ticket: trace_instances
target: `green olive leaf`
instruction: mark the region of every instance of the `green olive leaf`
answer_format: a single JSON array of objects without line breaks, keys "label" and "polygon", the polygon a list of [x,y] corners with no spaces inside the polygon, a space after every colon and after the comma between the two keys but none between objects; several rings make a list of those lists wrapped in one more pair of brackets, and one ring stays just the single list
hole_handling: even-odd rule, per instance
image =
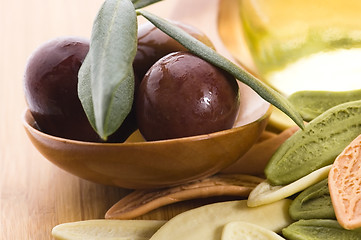
[{"label": "green olive leaf", "polygon": [[163,0],[132,0],[133,3],[136,10],[137,9],[142,8],[155,3]]},{"label": "green olive leaf", "polygon": [[90,58],[88,54],[87,56],[84,60],[78,74],[78,95],[84,110],[91,125],[94,129],[96,129],[95,124],[95,119],[93,106],[93,102],[91,92],[91,78],[90,73],[91,75],[90,66]]},{"label": "green olive leaf", "polygon": [[[92,127],[96,130],[93,103],[91,92],[91,84],[90,58],[86,58],[82,64],[83,70],[79,72],[78,93],[79,96],[84,109],[89,109],[86,112],[87,117]],[[133,71],[130,71],[130,74],[125,81],[122,81],[117,88],[114,94],[115,102],[120,101],[124,101],[118,98],[124,96],[132,97],[134,89],[134,75]],[[118,114],[112,114],[108,117],[112,118],[108,120],[110,129],[115,129],[119,128]],[[111,104],[112,109],[109,111],[115,113],[119,110],[119,106],[121,103],[117,104]],[[132,98],[125,101],[126,102],[133,102]],[[111,126],[112,123],[115,126]]]},{"label": "green olive leaf", "polygon": [[192,52],[205,60],[226,71],[233,75],[237,79],[250,87],[264,99],[288,115],[299,127],[303,129],[304,125],[302,117],[295,109],[291,103],[282,95],[246,71],[242,69],[204,44],[187,33],[183,30],[167,21],[144,10],[137,10],[137,14],[139,14],[146,18],[158,28],[173,38]]},{"label": "green olive leaf", "polygon": [[78,75],[79,79],[79,97],[91,124],[102,139],[106,140],[108,136],[116,131],[129,113],[133,102],[134,88],[134,80],[132,64],[136,52],[137,42],[137,16],[133,5],[130,0],[106,0],[99,11],[94,22],[93,26],[89,52],[86,57]]}]

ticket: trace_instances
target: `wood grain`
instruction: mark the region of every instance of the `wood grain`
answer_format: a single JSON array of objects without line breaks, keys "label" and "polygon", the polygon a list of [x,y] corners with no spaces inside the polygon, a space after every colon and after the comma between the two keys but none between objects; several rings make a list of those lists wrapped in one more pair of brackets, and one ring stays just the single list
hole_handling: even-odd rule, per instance
[{"label": "wood grain", "polygon": [[[27,59],[37,46],[51,38],[67,35],[90,37],[92,22],[103,0],[53,0],[49,1],[41,0],[21,0],[19,1],[0,1],[0,158],[0,239],[8,240],[33,239],[39,240],[46,239],[51,239],[51,228],[60,223],[89,219],[102,218],[108,209],[130,190],[100,185],[83,180],[69,174],[53,165],[40,155],[27,138],[21,122],[21,117],[26,105],[23,93],[22,78]],[[189,23],[195,22],[199,28],[205,27],[206,33],[214,24],[197,15],[197,19],[193,19],[196,10],[202,8],[203,11],[215,7],[217,1],[207,0],[197,0],[198,4],[187,0],[166,0],[151,7],[150,10],[159,15],[176,19],[182,18]],[[161,208],[141,217],[145,219],[168,219],[182,211],[210,202],[218,201],[223,199],[206,199],[208,200],[189,201]],[[192,5],[192,11],[183,11],[179,8],[186,8]]]}]

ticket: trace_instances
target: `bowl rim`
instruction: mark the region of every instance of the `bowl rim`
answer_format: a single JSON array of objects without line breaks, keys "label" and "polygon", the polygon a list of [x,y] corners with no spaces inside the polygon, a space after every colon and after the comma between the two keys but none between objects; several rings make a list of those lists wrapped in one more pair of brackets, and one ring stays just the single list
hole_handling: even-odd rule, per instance
[{"label": "bowl rim", "polygon": [[177,143],[193,141],[199,141],[199,140],[211,138],[227,134],[231,132],[237,131],[247,127],[248,126],[254,124],[261,121],[270,116],[273,110],[273,106],[267,102],[264,103],[268,105],[267,109],[262,115],[262,116],[250,122],[240,126],[232,127],[232,128],[207,134],[186,137],[171,139],[152,141],[133,142],[129,142],[115,143],[82,141],[78,140],[69,139],[51,135],[41,131],[37,128],[31,123],[26,120],[29,118],[28,114],[33,120],[35,124],[36,122],[31,113],[28,107],[23,110],[22,119],[23,124],[25,128],[26,128],[30,131],[42,136],[42,137],[51,139],[55,141],[60,141],[69,143],[73,144],[93,146],[126,146],[147,145],[154,144]]}]

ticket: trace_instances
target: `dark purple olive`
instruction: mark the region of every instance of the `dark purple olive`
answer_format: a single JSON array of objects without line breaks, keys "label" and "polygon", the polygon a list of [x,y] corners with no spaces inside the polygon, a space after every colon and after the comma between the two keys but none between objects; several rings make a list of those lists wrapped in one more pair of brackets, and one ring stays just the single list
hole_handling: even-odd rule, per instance
[{"label": "dark purple olive", "polygon": [[[137,52],[133,63],[134,71],[140,81],[141,81],[146,73],[153,64],[161,58],[166,55],[173,52],[182,51],[187,51],[187,49],[175,40],[164,33],[149,22],[139,25],[138,34],[138,41]],[[173,23],[188,33],[208,46],[214,48],[213,44],[211,42],[207,36],[195,27],[178,22],[171,22]]]},{"label": "dark purple olive", "polygon": [[140,84],[139,91],[136,100],[136,112],[139,130],[146,140],[160,140],[178,138],[210,133],[227,129],[232,128],[238,112],[240,102],[238,84],[233,76],[188,52],[176,52],[168,55],[162,58],[151,67]]},{"label": "dark purple olive", "polygon": [[[78,97],[77,89],[78,79],[78,71],[89,49],[89,40],[75,37],[63,37],[51,40],[39,47],[31,56],[26,67],[24,79],[24,88],[26,100],[29,108],[40,130],[51,135],[76,140],[98,142],[102,140],[91,126],[88,120]],[[134,116],[130,116],[131,120],[129,119],[114,136],[110,137],[110,141],[124,141],[126,137],[130,135],[135,128],[135,121]],[[128,122],[133,122],[134,127],[127,126]]]}]

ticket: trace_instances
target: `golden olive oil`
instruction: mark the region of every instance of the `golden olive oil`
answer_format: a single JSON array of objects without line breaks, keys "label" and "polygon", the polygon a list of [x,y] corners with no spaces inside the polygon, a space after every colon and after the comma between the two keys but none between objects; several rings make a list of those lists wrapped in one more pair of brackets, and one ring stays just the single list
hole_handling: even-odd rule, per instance
[{"label": "golden olive oil", "polygon": [[334,90],[341,91],[361,88],[361,1],[356,0],[238,0],[240,21],[240,27],[257,70],[262,79],[281,92],[287,95],[300,90]]}]

